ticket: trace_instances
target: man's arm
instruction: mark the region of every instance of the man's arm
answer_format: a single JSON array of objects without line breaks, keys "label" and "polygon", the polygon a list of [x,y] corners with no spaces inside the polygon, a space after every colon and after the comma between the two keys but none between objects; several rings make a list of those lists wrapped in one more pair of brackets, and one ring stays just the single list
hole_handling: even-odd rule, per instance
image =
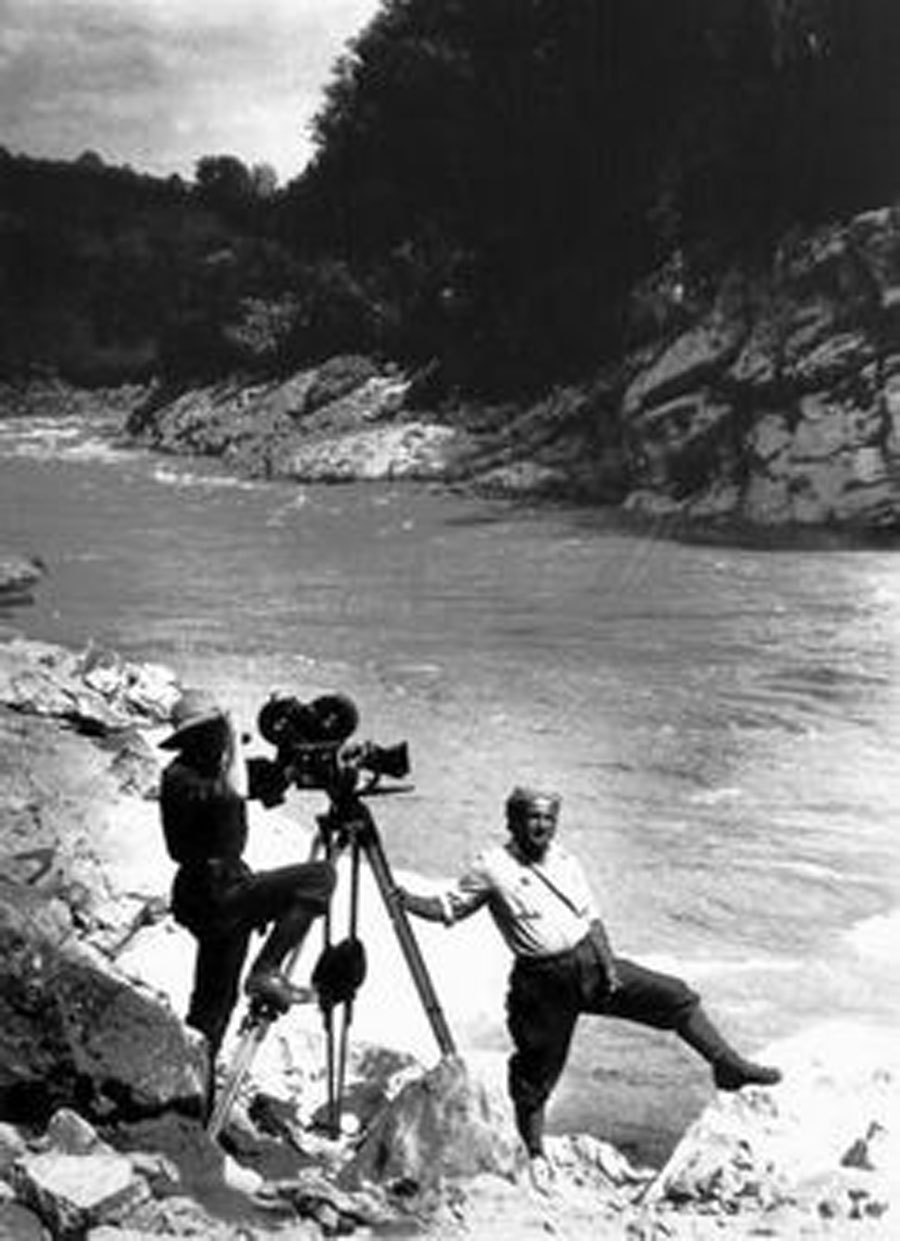
[{"label": "man's arm", "polygon": [[221,768],[222,777],[229,789],[239,797],[246,798],[248,794],[248,785],[249,779],[240,738],[235,728],[230,715],[225,715],[224,720],[225,735],[223,741]]},{"label": "man's arm", "polygon": [[423,896],[412,893],[398,885],[394,890],[395,895],[402,909],[411,914],[428,921],[441,922],[448,925],[453,921],[452,909],[446,897],[438,895],[428,896]]},{"label": "man's arm", "polygon": [[492,883],[489,872],[481,863],[481,859],[477,858],[456,882],[444,884],[437,893],[421,895],[399,886],[394,889],[402,908],[413,915],[430,921],[441,922],[449,926],[469,917],[488,901],[492,888]]},{"label": "man's arm", "polygon": [[616,991],[620,984],[616,962],[604,924],[600,919],[595,917],[591,922],[589,931],[591,939],[606,975],[610,992]]}]

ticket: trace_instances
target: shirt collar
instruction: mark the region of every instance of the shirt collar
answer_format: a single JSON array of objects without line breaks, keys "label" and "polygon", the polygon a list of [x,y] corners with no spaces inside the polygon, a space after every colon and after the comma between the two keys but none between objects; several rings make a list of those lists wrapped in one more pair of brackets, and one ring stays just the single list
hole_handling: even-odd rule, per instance
[{"label": "shirt collar", "polygon": [[514,838],[510,837],[505,843],[506,850],[512,858],[522,866],[529,867],[536,865],[545,866],[553,861],[559,851],[555,840],[551,841],[543,857],[540,862],[536,862],[525,855]]}]

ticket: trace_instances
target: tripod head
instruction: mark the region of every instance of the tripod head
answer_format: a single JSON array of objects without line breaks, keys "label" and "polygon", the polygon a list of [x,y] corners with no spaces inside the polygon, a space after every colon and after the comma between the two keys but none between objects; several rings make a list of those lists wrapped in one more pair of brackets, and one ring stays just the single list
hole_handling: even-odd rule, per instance
[{"label": "tripod head", "polygon": [[325,791],[334,805],[377,792],[383,775],[401,781],[410,771],[408,744],[404,741],[387,747],[372,741],[350,740],[359,723],[359,713],[353,700],[342,694],[324,695],[306,703],[294,696],[273,693],[260,710],[257,722],[261,736],[276,748],[275,764],[286,781],[300,789]]}]

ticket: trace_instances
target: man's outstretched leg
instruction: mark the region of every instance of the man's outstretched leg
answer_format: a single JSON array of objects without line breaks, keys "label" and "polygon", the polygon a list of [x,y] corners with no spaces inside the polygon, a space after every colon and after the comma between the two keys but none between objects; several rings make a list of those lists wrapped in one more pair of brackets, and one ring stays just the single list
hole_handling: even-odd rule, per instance
[{"label": "man's outstretched leg", "polygon": [[773,1086],[782,1079],[779,1069],[757,1064],[745,1059],[728,1043],[703,1010],[699,995],[680,978],[648,969],[624,958],[617,958],[616,963],[621,985],[611,995],[599,997],[599,1001],[591,1010],[657,1028],[673,1030],[711,1065],[717,1089],[735,1091],[747,1085]]},{"label": "man's outstretched leg", "polygon": [[747,1060],[732,1047],[708,1017],[699,1000],[677,1028],[677,1032],[684,1041],[701,1055],[711,1066],[716,1087],[724,1091],[737,1091],[748,1085],[772,1086],[781,1081],[782,1074],[777,1068],[763,1065]]}]

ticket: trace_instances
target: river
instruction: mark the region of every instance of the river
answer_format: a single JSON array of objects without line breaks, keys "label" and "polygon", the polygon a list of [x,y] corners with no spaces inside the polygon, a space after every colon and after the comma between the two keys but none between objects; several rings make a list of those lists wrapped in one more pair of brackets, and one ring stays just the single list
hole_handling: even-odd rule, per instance
[{"label": "river", "polygon": [[[386,744],[410,740],[415,791],[377,803],[382,834],[394,867],[450,876],[483,842],[502,834],[502,799],[513,781],[549,783],[564,793],[562,836],[587,862],[615,944],[623,954],[679,972],[697,986],[727,1032],[750,1052],[835,1017],[870,1025],[896,1025],[900,1006],[897,954],[900,896],[900,556],[885,551],[734,550],[628,534],[596,510],[519,506],[410,485],[308,487],[233,479],[214,463],[162,457],[118,445],[113,422],[102,420],[0,420],[0,544],[42,556],[50,571],[32,608],[15,612],[14,623],[30,635],[79,647],[93,640],[135,658],[159,661],[227,698],[246,729],[273,688],[306,697],[336,689],[353,694],[362,714],[361,734]],[[585,1128],[644,1154],[659,1154],[712,1094],[705,1069],[670,1037],[608,1022],[583,1021],[551,1117],[552,1130]],[[447,1015],[467,1046],[505,1049],[502,1002],[506,958],[465,950],[435,963]]]}]

